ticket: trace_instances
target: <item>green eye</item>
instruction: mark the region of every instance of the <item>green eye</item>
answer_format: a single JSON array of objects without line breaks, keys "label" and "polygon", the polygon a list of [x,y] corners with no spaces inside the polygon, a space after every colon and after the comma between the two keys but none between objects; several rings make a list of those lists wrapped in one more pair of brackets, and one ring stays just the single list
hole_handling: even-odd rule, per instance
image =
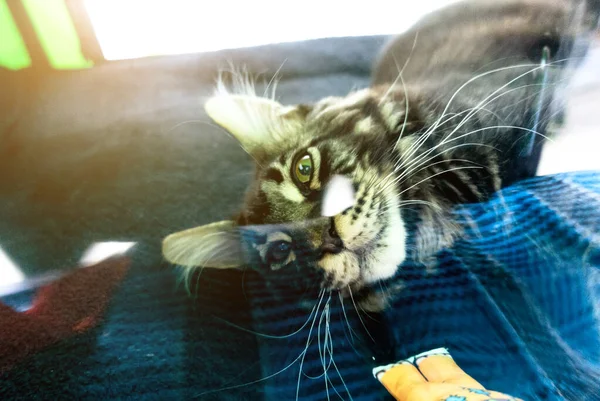
[{"label": "green eye", "polygon": [[313,164],[312,159],[310,155],[306,154],[297,161],[294,171],[295,177],[300,183],[305,184],[309,182],[311,178],[313,171]]}]

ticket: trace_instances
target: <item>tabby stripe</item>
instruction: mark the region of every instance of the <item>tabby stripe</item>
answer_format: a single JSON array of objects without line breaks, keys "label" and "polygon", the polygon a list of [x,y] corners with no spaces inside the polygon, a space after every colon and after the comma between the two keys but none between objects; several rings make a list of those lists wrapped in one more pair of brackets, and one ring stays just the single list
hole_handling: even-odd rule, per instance
[{"label": "tabby stripe", "polygon": [[281,154],[278,159],[280,165],[281,164],[283,166],[285,165],[286,157],[286,155],[285,154]]},{"label": "tabby stripe", "polygon": [[[475,201],[480,201],[482,197],[482,193],[476,183],[478,181],[477,177],[483,169],[471,169],[467,170],[457,170],[453,171],[465,185],[469,187],[475,198]],[[472,176],[475,175],[475,177]]]},{"label": "tabby stripe", "polygon": [[388,125],[382,113],[378,103],[374,98],[368,98],[362,107],[362,111],[365,116],[370,116],[373,120],[377,126],[387,127]]},{"label": "tabby stripe", "polygon": [[335,140],[347,135],[353,132],[356,121],[355,117],[349,121],[347,121],[339,126],[334,130],[325,135],[321,136],[310,141],[307,147],[312,147],[329,140]]},{"label": "tabby stripe", "polygon": [[360,119],[357,114],[353,116],[348,118],[342,123],[338,125],[335,130],[331,134],[331,138],[337,138],[345,136],[354,132],[355,126]]},{"label": "tabby stripe", "polygon": [[354,172],[356,165],[352,164],[350,165],[346,166],[348,167],[340,168],[338,171],[336,168],[336,173],[343,176],[347,176]]},{"label": "tabby stripe", "polygon": [[433,179],[432,185],[434,189],[438,194],[438,195],[447,200],[454,204],[463,202],[467,199],[470,189],[466,187],[458,175],[452,173],[454,172],[443,172],[449,167],[436,165],[437,166],[432,166],[428,169],[428,173],[432,176],[436,175]]},{"label": "tabby stripe", "polygon": [[365,154],[371,150],[369,145],[366,145],[362,144],[362,145],[358,147],[355,160],[364,160]]},{"label": "tabby stripe", "polygon": [[328,149],[324,148],[320,150],[320,163],[318,177],[319,181],[323,187],[327,183],[331,175],[331,169],[330,154]]},{"label": "tabby stripe", "polygon": [[468,174],[457,170],[449,171],[438,176],[442,178],[441,182],[454,190],[459,194],[459,201],[476,202],[480,200],[480,193],[475,186],[468,183],[471,179]]},{"label": "tabby stripe", "polygon": [[497,186],[496,177],[493,172],[486,167],[477,173],[478,177],[477,182],[477,187],[482,197],[487,197],[497,190]]},{"label": "tabby stripe", "polygon": [[250,224],[259,224],[263,222],[265,217],[269,215],[271,212],[270,206],[265,191],[259,190],[257,195],[254,201],[249,208],[249,212],[246,216],[247,222]]},{"label": "tabby stripe", "polygon": [[265,177],[264,175],[265,180],[270,180],[274,181],[278,184],[282,183],[284,179],[283,175],[281,171],[275,168],[271,167],[266,172]]},{"label": "tabby stripe", "polygon": [[481,179],[477,181],[479,182],[478,188],[481,192],[487,196],[494,192],[500,188],[498,180],[498,164],[496,158],[488,155],[486,162],[486,168],[477,171]]}]

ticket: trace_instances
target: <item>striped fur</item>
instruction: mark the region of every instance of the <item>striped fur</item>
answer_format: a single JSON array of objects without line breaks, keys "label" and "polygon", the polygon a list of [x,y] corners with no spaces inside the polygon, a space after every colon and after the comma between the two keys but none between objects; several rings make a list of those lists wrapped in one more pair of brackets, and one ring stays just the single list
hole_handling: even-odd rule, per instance
[{"label": "striped fur", "polygon": [[[406,256],[406,230],[402,213],[408,208],[420,214],[418,249],[420,255],[428,254],[449,243],[458,230],[448,217],[449,208],[458,203],[482,201],[500,187],[498,156],[494,149],[469,145],[467,150],[451,148],[461,143],[475,143],[472,137],[443,145],[431,152],[443,139],[443,133],[428,132],[427,115],[405,114],[406,100],[402,92],[395,92],[382,102],[386,87],[368,89],[340,99],[327,99],[314,105],[303,121],[301,130],[278,145],[280,150],[263,161],[238,221],[240,225],[271,225],[310,221],[314,223],[304,229],[310,246],[317,252],[322,242],[323,232],[334,226],[344,244],[344,250],[338,254],[324,253],[316,264],[326,272],[327,285],[340,290],[350,285],[358,287],[392,276]],[[329,219],[321,218],[320,213],[324,186],[335,174],[351,178],[356,191],[356,199],[353,207]],[[302,193],[292,178],[294,161],[307,152],[315,162],[315,176],[311,181],[309,193]],[[418,110],[427,110],[418,97],[408,101]],[[418,205],[415,201],[427,202]]]},{"label": "striped fur", "polygon": [[[390,59],[396,61],[393,52],[406,45],[406,34],[399,44],[390,46],[377,67],[373,86],[342,97],[325,98],[311,105],[284,106],[274,101],[256,96],[247,78],[238,79],[235,93],[229,93],[220,84],[220,92],[205,105],[209,115],[233,135],[256,161],[257,170],[241,211],[234,222],[210,227],[240,227],[257,235],[246,251],[258,256],[262,263],[275,271],[292,265],[309,264],[324,274],[323,287],[345,291],[358,290],[393,276],[406,257],[425,258],[451,243],[460,230],[450,217],[450,211],[455,204],[480,202],[517,177],[524,149],[537,134],[526,128],[530,120],[529,110],[535,105],[539,88],[531,84],[540,73],[539,60],[531,60],[531,48],[519,48],[512,58],[498,56],[499,64],[489,63],[490,57],[459,65],[476,66],[476,70],[447,75],[443,66],[428,81],[419,66],[412,65],[404,71],[412,57],[431,69],[435,62],[419,52],[413,41],[413,49],[403,54],[404,67],[395,64],[395,74],[390,73]],[[201,229],[184,239],[178,234],[167,237],[162,245],[165,255],[171,262],[186,266],[231,267],[232,252],[221,253],[216,238],[239,238],[239,229],[231,229],[226,236],[216,229]],[[526,22],[514,8],[517,2],[509,0],[505,17],[525,26],[530,46],[549,45],[537,39],[557,30],[566,18],[566,3],[532,1],[535,18]],[[353,206],[332,217],[320,216],[326,184],[337,174],[351,179],[356,198]],[[312,173],[309,182],[301,183],[294,176],[298,161],[307,156],[312,162]],[[454,47],[446,42],[438,52],[446,62]],[[234,253],[240,266],[247,262],[237,248]],[[207,252],[198,251],[206,241],[213,244]],[[547,68],[552,78],[560,69],[553,65]],[[503,40],[513,40],[504,32],[495,32]],[[313,254],[314,258],[302,259],[305,253]],[[477,43],[471,43],[472,50],[477,50]]]},{"label": "striped fur", "polygon": [[[458,230],[449,218],[449,209],[456,203],[481,201],[500,187],[498,155],[494,147],[477,147],[477,140],[484,144],[484,136],[468,135],[463,138],[451,133],[458,123],[439,123],[439,128],[433,129],[438,121],[434,105],[420,94],[394,90],[381,86],[360,91],[343,98],[328,98],[311,106],[285,107],[269,102],[274,109],[262,110],[266,100],[248,95],[236,98],[222,94],[207,109],[221,125],[227,127],[257,161],[256,178],[249,188],[244,206],[236,221],[237,226],[250,227],[264,242],[250,246],[272,270],[299,262],[294,253],[300,250],[314,253],[315,267],[324,272],[324,286],[344,291],[358,289],[394,275],[408,253],[426,255],[450,243]],[[352,207],[330,218],[320,215],[325,185],[336,175],[346,176],[353,183],[356,199]],[[303,189],[293,178],[295,164],[301,155],[311,155],[314,173],[308,185]],[[420,219],[417,230],[416,249],[407,249],[407,230],[404,213],[417,212]],[[288,242],[292,248],[286,260],[274,263],[268,259],[268,247],[281,241]],[[343,243],[342,248],[335,252],[323,251],[324,235],[333,231]],[[219,120],[224,115],[236,115],[236,125],[244,127],[243,120],[253,121],[245,127],[259,126],[263,129],[258,136],[249,130],[237,130],[233,123]],[[202,255],[202,265],[216,267],[231,267],[231,260],[223,266],[217,253],[210,256]],[[176,249],[181,253],[181,239],[171,236],[165,240],[165,250]],[[200,250],[209,238],[200,237],[184,243],[186,248],[195,242]],[[192,266],[197,262],[178,258],[177,263]],[[212,233],[209,240],[228,237]],[[464,148],[455,148],[457,144],[469,144]],[[179,240],[169,246],[169,240]],[[248,109],[257,114],[248,115]],[[269,141],[261,147],[260,141]]]}]

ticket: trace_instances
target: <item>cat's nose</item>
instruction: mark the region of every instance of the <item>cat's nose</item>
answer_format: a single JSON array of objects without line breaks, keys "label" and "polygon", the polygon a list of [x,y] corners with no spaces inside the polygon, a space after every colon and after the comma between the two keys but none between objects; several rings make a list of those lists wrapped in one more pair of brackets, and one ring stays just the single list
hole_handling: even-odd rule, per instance
[{"label": "cat's nose", "polygon": [[340,238],[335,226],[335,223],[333,219],[331,219],[331,223],[329,227],[325,229],[322,236],[322,240],[321,251],[324,253],[331,253],[335,254],[339,253],[344,249],[344,245],[342,239]]}]

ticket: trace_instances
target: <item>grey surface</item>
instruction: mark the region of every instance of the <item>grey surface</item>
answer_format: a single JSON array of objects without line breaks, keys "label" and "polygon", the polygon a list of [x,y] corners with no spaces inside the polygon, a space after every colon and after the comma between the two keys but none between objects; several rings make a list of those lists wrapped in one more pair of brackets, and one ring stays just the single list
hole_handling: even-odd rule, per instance
[{"label": "grey surface", "polygon": [[92,243],[102,241],[135,241],[140,243],[138,255],[146,263],[161,263],[160,240],[167,233],[226,217],[236,210],[252,168],[249,158],[229,135],[211,123],[202,108],[203,101],[212,93],[217,70],[229,65],[246,66],[251,74],[264,76],[267,83],[281,66],[278,90],[284,103],[308,101],[331,95],[343,95],[354,88],[367,86],[372,61],[386,39],[380,37],[321,40],[195,55],[164,57],[108,63],[85,71],[58,73],[33,82],[30,75],[0,71],[0,82],[5,89],[0,99],[0,246],[27,275],[74,266]]},{"label": "grey surface", "polygon": [[[145,263],[161,263],[160,240],[167,233],[229,216],[236,210],[252,169],[251,161],[228,134],[212,124],[202,109],[203,102],[211,93],[218,68],[246,65],[250,73],[264,77],[266,83],[281,66],[278,93],[282,102],[291,103],[314,100],[324,96],[341,95],[368,85],[371,65],[387,37],[363,37],[319,40],[205,54],[154,58],[108,63],[89,70],[56,74],[34,80],[30,72],[15,73],[0,71],[0,211],[0,246],[28,276],[76,265],[87,248],[96,241],[139,241],[137,256]],[[541,173],[599,168],[594,146],[586,146],[597,139],[597,125],[593,110],[600,95],[596,87],[598,50],[594,50],[578,74],[584,81],[576,81],[569,92],[566,134],[546,151],[542,160]]]}]

